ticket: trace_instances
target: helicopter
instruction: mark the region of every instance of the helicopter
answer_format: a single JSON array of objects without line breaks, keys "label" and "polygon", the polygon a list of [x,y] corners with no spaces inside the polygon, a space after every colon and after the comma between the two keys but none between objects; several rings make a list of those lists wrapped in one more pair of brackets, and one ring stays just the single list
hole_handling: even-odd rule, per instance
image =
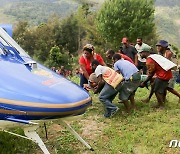
[{"label": "helicopter", "polygon": [[[0,130],[16,136],[30,140],[38,144],[38,145],[45,154],[50,154],[44,143],[38,134],[37,129],[41,122],[45,122],[49,120],[55,119],[59,119],[59,122],[62,124],[86,146],[91,150],[93,150],[93,148],[83,140],[80,136],[64,119],[68,117],[72,117],[84,114],[86,110],[91,104],[92,100],[88,92],[76,84],[39,63],[30,57],[13,39],[8,33],[10,28],[6,25],[0,25],[0,77],[1,75],[0,82]],[[8,131],[6,128],[18,126],[23,127],[25,136]]]}]

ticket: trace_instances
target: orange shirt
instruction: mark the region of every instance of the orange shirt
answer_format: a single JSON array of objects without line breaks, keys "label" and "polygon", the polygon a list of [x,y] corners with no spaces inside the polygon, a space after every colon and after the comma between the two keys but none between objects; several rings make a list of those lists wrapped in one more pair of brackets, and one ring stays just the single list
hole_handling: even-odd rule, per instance
[{"label": "orange shirt", "polygon": [[172,78],[172,74],[171,70],[166,71],[157,63],[151,58],[149,58],[151,57],[147,58],[146,63],[148,71],[148,74],[152,74],[154,72],[159,79],[166,80],[170,80]]}]

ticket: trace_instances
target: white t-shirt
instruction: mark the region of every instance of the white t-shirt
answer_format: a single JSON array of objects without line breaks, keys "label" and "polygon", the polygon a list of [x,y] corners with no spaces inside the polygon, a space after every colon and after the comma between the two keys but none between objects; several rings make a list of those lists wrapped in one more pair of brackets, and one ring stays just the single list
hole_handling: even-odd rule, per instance
[{"label": "white t-shirt", "polygon": [[96,69],[95,70],[96,77],[100,76],[98,75],[103,75],[108,69],[108,67],[104,66],[98,65]]},{"label": "white t-shirt", "polygon": [[141,46],[137,44],[136,43],[135,47],[138,52],[137,56],[138,54],[138,61],[142,62],[146,62],[146,59],[144,58],[142,59],[139,52],[144,46],[146,46],[148,45],[144,43],[143,42]]}]

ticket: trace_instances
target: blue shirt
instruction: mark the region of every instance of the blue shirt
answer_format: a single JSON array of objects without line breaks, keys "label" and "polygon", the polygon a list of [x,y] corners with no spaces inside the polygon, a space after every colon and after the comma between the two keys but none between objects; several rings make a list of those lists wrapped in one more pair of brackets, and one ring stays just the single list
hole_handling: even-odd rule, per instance
[{"label": "blue shirt", "polygon": [[129,80],[130,77],[135,73],[139,71],[136,67],[135,65],[130,62],[126,60],[121,60],[123,59],[119,60],[114,64],[114,68],[116,72],[117,70],[120,71],[120,72],[124,78],[125,80]]}]

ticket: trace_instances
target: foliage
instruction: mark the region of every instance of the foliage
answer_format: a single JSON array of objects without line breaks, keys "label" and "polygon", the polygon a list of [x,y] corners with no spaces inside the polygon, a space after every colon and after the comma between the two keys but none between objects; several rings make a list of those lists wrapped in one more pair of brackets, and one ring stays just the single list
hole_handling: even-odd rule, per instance
[{"label": "foliage", "polygon": [[99,12],[96,20],[96,24],[99,31],[104,38],[109,42],[113,42],[113,44],[117,47],[119,46],[121,38],[126,37],[130,38],[130,41],[135,41],[137,37],[142,36],[140,37],[147,38],[150,34],[154,36],[151,38],[156,38],[156,35],[151,33],[155,32],[154,13],[154,4],[152,0],[147,1],[141,0],[106,0],[104,4]]},{"label": "foliage", "polygon": [[[50,18],[52,19],[48,21],[48,23],[41,24],[38,26],[29,28],[27,22],[20,22],[16,27],[14,30],[14,37],[15,39],[28,53],[29,54],[37,60],[43,63],[48,64],[49,64],[49,59],[48,59],[50,52],[51,48],[55,46],[55,45],[60,47],[62,48],[62,52],[68,52],[68,49],[72,51],[71,48],[68,48],[67,44],[63,44],[63,42],[58,43],[57,41],[57,37],[58,39],[61,35],[61,38],[65,36],[64,34],[62,37],[62,33],[57,32],[57,30],[64,28],[60,26],[62,26],[59,21],[58,23],[56,20],[57,19],[55,15],[54,18]],[[70,31],[69,29],[69,34],[67,35],[70,39],[71,36]],[[71,47],[75,45],[70,44]],[[66,61],[68,59],[67,55],[66,57]],[[70,42],[73,43],[74,40]],[[68,42],[68,40],[65,41]],[[56,34],[58,33],[59,35]]]},{"label": "foliage", "polygon": [[108,48],[109,44],[106,44],[104,39],[101,36],[97,30],[96,26],[95,25],[96,12],[92,12],[91,9],[91,5],[87,4],[83,4],[78,10],[75,16],[78,20],[79,32],[79,50],[78,50],[79,52],[86,43],[90,43],[94,45],[95,47],[95,52],[99,53],[103,53],[104,55],[104,50]]},{"label": "foliage", "polygon": [[18,44],[19,43],[25,51],[27,51],[30,56],[36,57],[40,62],[44,62],[46,61],[48,56],[49,56],[49,52],[52,46],[54,46],[54,44],[52,32],[52,27],[49,26],[51,25],[46,24],[42,24],[40,25],[36,28],[31,28],[29,27],[27,22],[19,22],[17,26],[15,28],[13,34],[14,32],[14,37]]},{"label": "foliage", "polygon": [[61,46],[66,50],[71,53],[75,53],[78,49],[78,38],[79,34],[78,29],[79,31],[78,26],[78,22],[76,18],[75,19],[74,15],[69,16],[67,19],[65,19],[63,20],[60,26],[55,29],[54,28],[55,36],[55,41],[56,45]]},{"label": "foliage", "polygon": [[29,29],[29,25],[28,22],[24,21],[20,21],[15,28],[13,32],[13,36],[16,40],[17,43],[20,44],[25,51],[30,51],[27,53],[29,53],[31,57],[33,55],[33,51],[35,43],[34,41],[34,37],[28,29]]},{"label": "foliage", "polygon": [[[28,21],[28,25],[38,25],[48,21],[49,17],[55,14],[58,16],[58,20],[67,17],[72,13],[76,11],[80,5],[88,4],[91,12],[97,11],[101,5],[104,1],[104,0],[62,0],[19,0],[0,0],[1,7],[0,14],[0,23],[10,23],[14,25],[21,21]],[[180,13],[179,15],[180,0],[155,0],[155,4],[156,8],[155,13],[156,21],[156,26],[158,31],[159,39],[164,39],[168,40],[172,44],[174,44],[179,47],[180,42],[178,36],[179,38],[179,19]],[[151,45],[157,42],[154,36],[154,30],[153,35],[146,38],[143,37],[145,42]],[[111,43],[107,45],[108,42],[104,41],[104,46],[111,47]],[[118,41],[120,41],[123,36],[119,36]],[[96,18],[94,17],[88,15],[88,18]],[[98,45],[102,43],[97,42]],[[81,46],[79,43],[79,50]],[[95,42],[96,44],[96,40],[94,38]],[[102,40],[101,38],[97,40]],[[139,10],[139,7],[136,9]],[[81,35],[81,30],[80,33]],[[83,37],[78,37],[81,38]]]},{"label": "foliage", "polygon": [[[48,67],[51,64],[56,65],[62,65],[61,62],[66,65],[68,66],[69,64],[67,59],[69,58],[68,56],[72,57],[73,55],[77,56],[78,52],[77,51],[81,50],[83,42],[83,40],[98,40],[93,38],[97,37],[96,36],[96,30],[93,21],[94,20],[90,15],[89,8],[88,10],[88,5],[83,5],[76,14],[73,14],[67,18],[60,21],[57,15],[53,15],[49,18],[47,23],[45,23],[41,24],[36,27],[29,27],[28,23],[26,22],[19,22],[14,30],[14,37],[17,42],[34,58],[42,63],[46,64]],[[48,57],[50,56],[50,50],[56,46],[60,48],[62,54],[65,54],[65,58],[67,62],[67,63],[57,59],[55,60],[54,64],[52,62]],[[61,63],[57,64],[57,61]],[[75,62],[71,60],[73,63]]]},{"label": "foliage", "polygon": [[[75,58],[80,52],[84,44],[89,43],[93,44],[97,53],[99,53],[104,57],[104,51],[109,48],[118,49],[120,43],[121,37],[126,36],[130,36],[131,41],[135,40],[137,36],[143,35],[143,41],[151,45],[151,46],[157,42],[155,36],[156,30],[152,26],[150,30],[145,23],[149,24],[151,22],[149,19],[146,21],[144,18],[149,15],[147,11],[147,8],[152,10],[148,12],[153,12],[152,6],[147,5],[146,7],[146,11],[144,9],[140,9],[136,14],[133,12],[134,4],[139,5],[135,3],[141,0],[135,1],[128,0],[132,3],[131,8],[132,11],[127,14],[127,7],[129,8],[128,4],[124,1],[107,1],[102,8],[98,14],[97,19],[101,17],[100,15],[102,12],[104,10],[105,14],[102,14],[102,18],[106,13],[108,16],[117,17],[117,20],[112,18],[110,20],[111,22],[104,23],[100,20],[96,20],[96,25],[95,20],[97,15],[96,12],[92,12],[90,4],[84,3],[80,6],[77,12],[73,14],[62,20],[60,20],[58,15],[54,14],[49,17],[47,23],[42,23],[37,26],[30,26],[29,22],[23,21],[19,22],[16,26],[14,30],[14,37],[15,39],[29,55],[40,62],[50,66],[50,63],[54,65],[49,59],[51,49],[56,46],[60,48],[62,54],[64,52],[66,57],[71,56],[72,60],[66,63],[65,62],[65,66],[69,67],[69,64],[74,65],[78,63],[78,58]],[[124,5],[124,9],[113,7],[113,12],[108,5],[106,10],[102,9],[108,4],[114,4],[111,2],[121,3]],[[128,20],[132,20],[133,16],[137,17],[128,25],[132,26],[129,29],[122,25],[127,24]],[[107,28],[102,26],[101,29],[105,28],[103,34],[101,30],[101,36],[97,28],[102,25],[106,25],[111,27]],[[119,13],[124,13],[124,17],[114,14],[119,12],[119,10],[123,10],[123,11]],[[145,1],[138,7],[143,7],[146,3]],[[60,61],[58,62],[62,62],[63,64],[58,64],[55,61],[55,65],[64,65],[64,64],[64,62]],[[124,19],[124,22],[118,22],[121,20]],[[144,36],[144,33],[148,33],[148,35]],[[139,18],[140,14],[143,19]],[[153,20],[153,16],[149,17]],[[139,30],[135,28],[138,26]],[[142,11],[145,11],[143,15]],[[114,22],[114,25],[111,24]],[[112,32],[109,31],[112,30]]]},{"label": "foliage", "polygon": [[34,55],[39,61],[44,63],[47,59],[48,58],[50,49],[55,45],[54,39],[53,38],[52,27],[50,25],[46,24],[42,24],[40,25],[36,28],[34,32],[35,38],[35,46]]},{"label": "foliage", "polygon": [[180,49],[178,48],[174,45],[172,45],[172,49],[175,54],[176,54],[176,57],[179,61],[180,59]]},{"label": "foliage", "polygon": [[[3,154],[15,154],[20,153],[18,154],[23,153],[35,153],[35,149],[37,148],[37,144],[36,146],[32,141],[25,139],[20,138],[4,132],[0,132],[0,146],[1,144],[0,149],[0,153]],[[13,128],[11,131],[14,133],[22,135],[24,135],[23,130],[20,128]]]},{"label": "foliage", "polygon": [[52,47],[50,51],[49,57],[46,63],[46,65],[48,65],[49,67],[56,66],[54,67],[59,67],[59,65],[63,65],[68,66],[71,59],[69,55],[66,51],[62,49],[62,50],[57,46],[53,47]]}]

